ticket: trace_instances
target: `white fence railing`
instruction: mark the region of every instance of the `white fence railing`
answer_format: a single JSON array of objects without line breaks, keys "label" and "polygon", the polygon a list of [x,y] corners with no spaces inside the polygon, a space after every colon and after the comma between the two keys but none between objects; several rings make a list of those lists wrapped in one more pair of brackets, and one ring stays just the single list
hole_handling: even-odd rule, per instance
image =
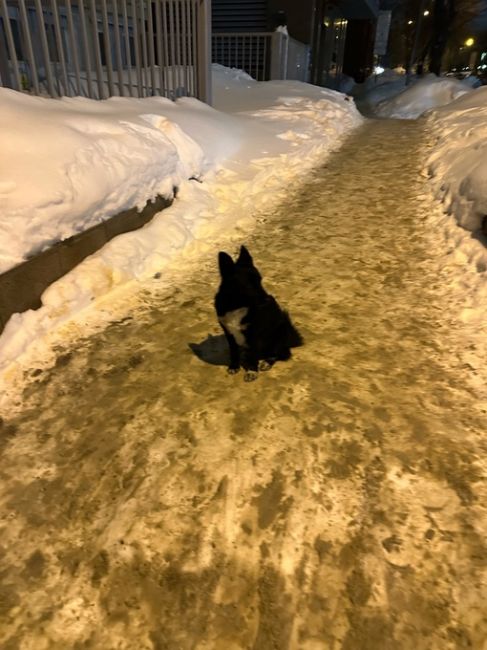
[{"label": "white fence railing", "polygon": [[0,85],[37,94],[46,94],[52,97],[80,95],[96,99],[103,99],[113,95],[143,97],[157,95],[173,98],[184,95],[194,96],[211,103],[210,52],[210,15],[209,0],[0,0]]}]

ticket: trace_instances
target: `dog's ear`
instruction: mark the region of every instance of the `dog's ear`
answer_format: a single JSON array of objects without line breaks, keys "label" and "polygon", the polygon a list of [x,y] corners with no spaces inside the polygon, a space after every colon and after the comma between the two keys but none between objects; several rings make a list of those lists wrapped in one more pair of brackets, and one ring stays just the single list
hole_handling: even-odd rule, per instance
[{"label": "dog's ear", "polygon": [[253,260],[249,252],[243,244],[240,249],[239,257],[238,258],[236,263],[240,265],[249,266],[253,266]]},{"label": "dog's ear", "polygon": [[233,272],[235,264],[232,259],[227,253],[223,252],[219,252],[218,257],[218,261],[220,273],[222,277],[227,276]]}]

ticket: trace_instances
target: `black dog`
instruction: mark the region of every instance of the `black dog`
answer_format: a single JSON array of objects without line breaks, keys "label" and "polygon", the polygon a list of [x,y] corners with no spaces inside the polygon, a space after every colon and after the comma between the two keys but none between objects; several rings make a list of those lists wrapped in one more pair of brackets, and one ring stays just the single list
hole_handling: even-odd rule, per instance
[{"label": "black dog", "polygon": [[291,348],[304,344],[302,338],[292,323],[288,314],[280,308],[275,298],[266,292],[262,286],[260,273],[255,267],[251,256],[245,246],[241,246],[239,257],[235,263],[226,252],[220,252],[218,258],[221,280],[220,286],[215,298],[215,306],[218,318],[226,336],[230,350],[230,358],[229,373],[237,373],[241,365],[246,369],[245,381],[251,381],[257,378],[257,370],[268,370],[278,360],[287,361],[291,356]]}]

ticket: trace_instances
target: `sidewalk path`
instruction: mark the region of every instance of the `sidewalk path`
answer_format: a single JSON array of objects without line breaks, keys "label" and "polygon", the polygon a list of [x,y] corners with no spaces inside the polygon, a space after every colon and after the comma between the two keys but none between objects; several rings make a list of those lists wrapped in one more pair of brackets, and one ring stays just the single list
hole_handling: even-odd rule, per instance
[{"label": "sidewalk path", "polygon": [[268,288],[288,308],[307,341],[288,364],[279,364],[250,385],[192,354],[189,344],[215,361],[222,347],[211,301],[219,279],[213,255],[171,295],[154,295],[145,307],[69,352],[25,390],[25,410],[3,424],[0,435],[0,644],[3,650],[85,649],[114,650],[446,650],[487,648],[487,492],[485,482],[487,415],[484,368],[473,336],[461,320],[462,298],[453,267],[444,264],[444,245],[430,218],[431,202],[420,173],[424,125],[420,122],[368,121],[279,213],[267,215],[246,242]]}]

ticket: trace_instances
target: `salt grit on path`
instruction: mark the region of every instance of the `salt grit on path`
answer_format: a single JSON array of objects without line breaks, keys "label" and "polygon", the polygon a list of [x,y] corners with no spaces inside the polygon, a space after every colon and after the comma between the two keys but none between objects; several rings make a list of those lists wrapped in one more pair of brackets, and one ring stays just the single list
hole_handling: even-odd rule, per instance
[{"label": "salt grit on path", "polygon": [[278,208],[263,212],[251,235],[242,227],[218,244],[232,252],[245,240],[268,288],[290,311],[306,342],[289,363],[278,365],[250,385],[224,371],[224,349],[211,304],[218,279],[214,252],[172,266],[177,289],[166,291],[149,281],[136,309],[101,332],[59,352],[55,368],[32,370],[18,413],[11,412],[2,424],[0,467],[2,608],[1,647],[44,648],[173,648],[331,650],[452,650],[462,647],[483,648],[487,637],[485,435],[487,425],[483,342],[467,287],[477,269],[458,265],[441,230],[441,210],[432,202],[421,174],[428,134],[422,122],[374,121],[355,132],[302,189]]}]

